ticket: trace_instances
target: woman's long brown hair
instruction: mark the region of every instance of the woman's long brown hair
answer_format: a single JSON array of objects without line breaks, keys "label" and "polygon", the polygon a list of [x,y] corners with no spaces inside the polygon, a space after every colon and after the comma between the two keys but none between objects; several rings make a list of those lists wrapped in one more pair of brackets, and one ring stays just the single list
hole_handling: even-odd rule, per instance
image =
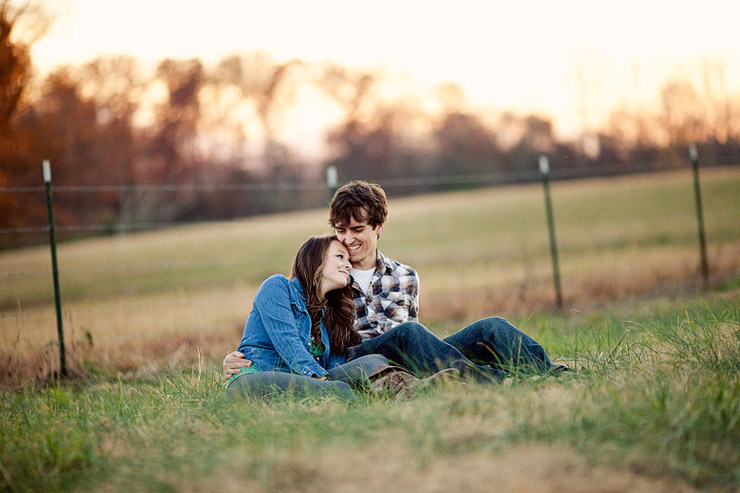
[{"label": "woman's long brown hair", "polygon": [[322,309],[326,307],[324,314],[324,323],[330,333],[331,352],[338,354],[345,354],[348,348],[361,343],[361,337],[354,329],[354,306],[352,290],[349,286],[326,293],[326,299],[321,299],[319,292],[322,272],[326,258],[327,252],[332,241],[338,241],[336,236],[310,237],[299,249],[293,263],[291,277],[298,279],[302,286],[306,295],[308,311],[312,322],[311,334],[315,341],[321,341],[320,330],[320,323],[322,315]]}]

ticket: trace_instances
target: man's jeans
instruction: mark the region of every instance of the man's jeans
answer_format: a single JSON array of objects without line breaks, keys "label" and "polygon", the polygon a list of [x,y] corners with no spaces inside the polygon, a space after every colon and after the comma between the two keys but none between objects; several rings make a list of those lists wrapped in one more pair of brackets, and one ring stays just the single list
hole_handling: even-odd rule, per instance
[{"label": "man's jeans", "polygon": [[445,342],[455,347],[474,363],[490,365],[495,368],[509,372],[542,373],[550,371],[558,371],[565,368],[560,365],[554,365],[542,345],[501,317],[489,317],[471,324],[454,334],[444,339]]},{"label": "man's jeans", "polygon": [[390,361],[406,368],[422,377],[427,376],[444,369],[455,368],[465,377],[484,382],[501,381],[507,374],[523,372],[543,372],[560,368],[554,366],[543,347],[504,319],[499,317],[492,317],[477,321],[443,340],[439,338],[422,325],[415,322],[408,322],[350,349],[348,355],[349,360],[372,354],[383,354]]}]

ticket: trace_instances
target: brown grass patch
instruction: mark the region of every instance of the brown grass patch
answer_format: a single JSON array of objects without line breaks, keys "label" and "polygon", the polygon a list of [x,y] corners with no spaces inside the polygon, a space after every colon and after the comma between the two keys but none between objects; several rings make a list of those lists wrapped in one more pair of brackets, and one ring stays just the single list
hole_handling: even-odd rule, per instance
[{"label": "brown grass patch", "polygon": [[[476,452],[439,458],[420,467],[415,459],[416,452],[405,448],[385,447],[381,443],[370,450],[336,450],[303,454],[289,453],[277,454],[264,464],[255,464],[250,458],[229,456],[228,462],[215,473],[194,484],[185,485],[185,491],[217,490],[226,492],[237,491],[267,492],[278,491],[306,492],[319,490],[331,492],[357,493],[370,491],[439,492],[461,491],[475,493],[480,492],[597,493],[602,492],[689,493],[697,490],[688,484],[674,480],[645,476],[633,470],[594,465],[571,449],[536,445],[520,446],[494,453]],[[262,470],[259,477],[250,476],[250,470]],[[183,486],[175,484],[177,490]]]},{"label": "brown grass patch", "polygon": [[[241,328],[231,330],[200,333],[180,334],[121,340],[115,345],[96,345],[86,340],[73,340],[65,343],[68,383],[86,383],[93,374],[119,378],[145,377],[157,374],[168,369],[195,366],[202,368],[205,362],[221,361],[226,353],[235,349],[241,334]],[[21,351],[0,351],[0,387],[17,388],[29,385],[45,385],[62,382],[58,343],[49,343],[44,348]]]},{"label": "brown grass patch", "polygon": [[[702,282],[698,269],[697,252],[693,250],[675,251],[668,256],[664,250],[656,249],[637,252],[621,258],[613,257],[600,265],[586,265],[579,268],[571,267],[566,263],[561,272],[561,286],[565,308],[584,310],[637,298],[691,296],[702,289]],[[480,286],[473,283],[455,283],[454,289],[423,290],[421,300],[422,321],[437,323],[455,321],[467,323],[483,317],[500,314],[510,317],[546,311],[554,308],[554,287],[551,278],[523,276],[519,281],[512,279],[504,283],[497,283],[495,277],[479,274]],[[740,277],[740,245],[726,245],[712,255],[712,285],[717,286],[724,280]]]}]

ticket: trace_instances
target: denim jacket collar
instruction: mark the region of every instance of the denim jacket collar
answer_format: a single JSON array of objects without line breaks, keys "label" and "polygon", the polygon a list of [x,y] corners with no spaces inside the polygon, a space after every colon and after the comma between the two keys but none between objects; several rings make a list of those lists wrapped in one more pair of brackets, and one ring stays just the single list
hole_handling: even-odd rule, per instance
[{"label": "denim jacket collar", "polygon": [[304,290],[298,278],[293,278],[288,281],[291,283],[292,287],[293,286],[300,296],[303,302],[305,303],[307,302],[307,298]]},{"label": "denim jacket collar", "polygon": [[[294,278],[289,280],[289,281],[299,295],[302,302],[307,306],[307,297],[303,288],[300,282],[297,278]],[[323,315],[326,310],[326,305],[322,309],[322,320],[321,324],[323,325]]]}]

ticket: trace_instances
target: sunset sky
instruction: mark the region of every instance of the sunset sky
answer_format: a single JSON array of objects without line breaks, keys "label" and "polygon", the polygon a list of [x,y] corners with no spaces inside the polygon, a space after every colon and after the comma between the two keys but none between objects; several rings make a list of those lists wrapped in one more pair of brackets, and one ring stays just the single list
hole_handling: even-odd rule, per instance
[{"label": "sunset sky", "polygon": [[594,126],[602,122],[608,110],[619,104],[655,104],[660,83],[669,78],[693,78],[700,84],[702,66],[721,67],[727,91],[740,92],[740,0],[669,1],[651,0],[610,2],[587,0],[534,1],[456,1],[378,0],[358,3],[346,0],[271,1],[224,0],[206,1],[138,0],[48,0],[43,6],[57,18],[47,35],[35,45],[32,55],[36,67],[42,75],[61,63],[80,64],[100,55],[129,54],[150,65],[165,57],[184,58],[199,57],[206,65],[236,52],[266,50],[279,60],[297,58],[308,61],[332,60],[350,67],[383,67],[395,73],[408,73],[425,85],[443,81],[457,82],[465,91],[471,104],[551,115],[562,135],[573,132],[583,123]]}]

